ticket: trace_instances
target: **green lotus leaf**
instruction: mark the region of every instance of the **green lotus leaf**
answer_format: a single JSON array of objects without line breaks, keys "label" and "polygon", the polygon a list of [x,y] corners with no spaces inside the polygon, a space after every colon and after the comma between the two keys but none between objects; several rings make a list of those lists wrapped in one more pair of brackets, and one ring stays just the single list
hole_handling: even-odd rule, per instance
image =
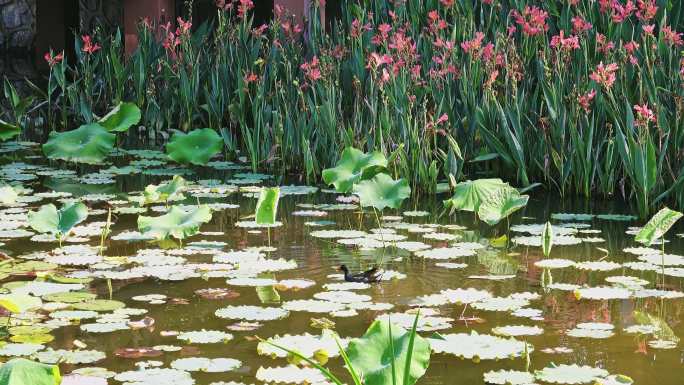
[{"label": "green lotus leaf", "polygon": [[663,237],[666,232],[681,218],[683,214],[665,207],[653,216],[648,222],[638,233],[635,237],[635,241],[639,242],[646,245],[650,245],[657,239]]},{"label": "green lotus leaf", "polygon": [[499,189],[495,190],[488,196],[486,200],[481,203],[478,210],[478,217],[491,226],[495,225],[516,211],[526,206],[529,198],[527,195],[521,195],[515,188],[508,188],[504,189]]},{"label": "green lotus leaf", "polygon": [[4,295],[0,295],[0,306],[6,309],[12,313],[21,313],[28,310],[39,308],[42,306],[42,302],[40,298],[29,295],[23,294],[6,294]]},{"label": "green lotus leaf", "polygon": [[88,215],[88,208],[82,203],[77,202],[65,204],[59,211],[53,204],[44,205],[37,211],[28,212],[28,223],[32,228],[40,233],[50,233],[60,238],[69,233],[72,228],[86,219]]},{"label": "green lotus leaf", "polygon": [[98,299],[89,301],[74,303],[72,305],[73,309],[78,310],[92,311],[101,312],[107,312],[112,311],[126,307],[126,304],[122,302],[114,300]]},{"label": "green lotus leaf", "polygon": [[139,123],[141,119],[141,112],[137,105],[133,103],[121,102],[115,108],[102,118],[98,123],[110,132],[125,132],[132,126]]},{"label": "green lotus leaf", "polygon": [[508,184],[497,178],[490,179],[481,179],[463,182],[456,185],[452,198],[444,201],[444,205],[451,208],[451,211],[459,210],[475,212],[479,218],[491,225],[495,224],[526,205],[529,197],[526,195],[521,195],[518,190],[512,187]]},{"label": "green lotus leaf", "polygon": [[220,152],[223,147],[223,140],[212,128],[204,128],[202,129],[197,129],[188,133],[176,133],[166,145],[166,152],[171,159],[179,163],[185,164],[206,165],[212,156]]},{"label": "green lotus leaf", "polygon": [[0,140],[5,141],[10,139],[16,136],[21,132],[21,128],[19,126],[8,123],[0,119]]},{"label": "green lotus leaf", "polygon": [[3,186],[1,187],[0,188],[0,203],[5,204],[11,204],[15,202],[18,196],[17,192],[15,191],[13,187],[9,186]]},{"label": "green lotus leaf", "polygon": [[354,185],[354,193],[359,196],[361,207],[373,207],[379,210],[389,207],[396,209],[400,207],[404,199],[410,197],[411,190],[406,180],[402,179],[396,180],[392,179],[389,175],[383,173],[375,175],[371,180],[364,180]]},{"label": "green lotus leaf", "polygon": [[346,193],[351,191],[354,184],[364,179],[369,179],[386,168],[388,163],[386,158],[381,152],[375,151],[367,154],[355,148],[349,147],[343,151],[340,159],[335,167],[323,170],[322,175],[323,179],[326,184],[332,184],[338,192]]},{"label": "green lotus leaf", "polygon": [[210,207],[202,205],[194,208],[189,211],[186,211],[175,206],[171,207],[168,213],[164,215],[156,217],[152,217],[138,216],[138,227],[140,232],[147,236],[150,236],[156,239],[161,240],[171,237],[181,240],[198,233],[201,224],[209,222],[212,217]]},{"label": "green lotus leaf", "polygon": [[280,190],[277,186],[273,188],[262,188],[257,203],[255,213],[255,220],[258,225],[270,225],[275,224],[277,211],[280,195]]},{"label": "green lotus leaf", "polygon": [[0,385],[58,385],[62,382],[59,367],[54,365],[49,365],[36,362],[21,358],[17,358],[9,361],[0,366]]},{"label": "green lotus leaf", "polygon": [[[359,376],[364,379],[364,385],[387,385],[400,384],[413,385],[426,371],[429,365],[431,351],[428,341],[416,334],[413,343],[411,355],[409,354],[411,337],[410,332],[385,320],[375,320],[362,337],[351,340],[346,351],[352,366]],[[410,369],[406,378],[404,370],[410,356]],[[392,372],[394,367],[395,376],[394,382]]]},{"label": "green lotus leaf", "polygon": [[151,184],[146,187],[139,201],[140,205],[144,205],[154,203],[165,202],[186,199],[182,192],[185,188],[187,183],[185,179],[177,175],[169,182],[164,184],[156,185]]},{"label": "green lotus leaf", "polygon": [[113,148],[116,136],[97,123],[84,125],[74,130],[59,133],[54,131],[50,133],[48,141],[43,146],[43,151],[46,156],[51,159],[59,159],[72,162],[91,164],[97,164],[101,163]]},{"label": "green lotus leaf", "polygon": [[10,337],[11,341],[16,343],[39,344],[46,344],[53,341],[55,337],[53,335],[42,333],[37,333],[33,334],[24,334],[14,335]]}]

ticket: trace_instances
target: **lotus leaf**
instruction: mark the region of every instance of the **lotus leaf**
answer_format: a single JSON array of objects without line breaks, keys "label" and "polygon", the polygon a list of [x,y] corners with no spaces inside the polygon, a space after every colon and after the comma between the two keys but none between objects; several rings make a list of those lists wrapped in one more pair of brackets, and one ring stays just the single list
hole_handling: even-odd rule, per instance
[{"label": "lotus leaf", "polygon": [[136,104],[123,102],[118,104],[115,108],[102,118],[98,123],[109,131],[112,132],[125,132],[132,126],[139,123],[141,119],[141,111]]},{"label": "lotus leaf", "polygon": [[569,365],[562,364],[564,365],[551,366],[535,372],[536,379],[549,383],[564,384],[577,384],[594,383],[597,379],[608,376],[609,373],[604,369],[587,366]]},{"label": "lotus leaf", "polygon": [[151,184],[147,186],[143,192],[142,199],[138,202],[142,205],[161,202],[167,202],[173,200],[181,200],[186,197],[181,193],[185,188],[187,183],[185,179],[176,174],[170,182],[164,184],[156,185]]},{"label": "lotus leaf", "polygon": [[[347,351],[351,364],[367,385],[384,385],[399,384],[412,385],[426,372],[430,359],[430,344],[416,333],[412,340],[412,333],[387,321],[375,320],[362,337],[350,341]],[[405,372],[406,362],[410,360],[410,369]]]},{"label": "lotus leaf", "polygon": [[663,237],[666,232],[681,218],[683,214],[665,207],[655,214],[639,232],[634,239],[636,241],[649,246],[657,239]]},{"label": "lotus leaf", "polygon": [[470,211],[476,213],[480,219],[491,225],[497,224],[500,221],[526,205],[528,200],[528,196],[519,194],[518,190],[505,183],[501,179],[493,178],[491,179],[481,179],[463,182],[456,185],[453,197],[443,202],[446,207],[450,207],[452,212],[456,210]]},{"label": "lotus leaf", "polygon": [[210,221],[212,217],[211,210],[208,206],[196,206],[188,212],[175,206],[172,207],[167,214],[157,217],[152,217],[138,216],[138,227],[140,232],[148,236],[161,240],[171,237],[181,240],[198,233],[200,225]]},{"label": "lotus leaf", "polygon": [[5,204],[11,204],[15,202],[18,196],[17,192],[10,186],[2,186],[4,187],[0,187],[0,203]]},{"label": "lotus leaf", "polygon": [[0,385],[59,385],[62,381],[58,366],[48,365],[32,361],[26,359],[18,358],[9,361],[0,366]]},{"label": "lotus leaf", "polygon": [[16,136],[21,132],[21,128],[19,126],[11,124],[0,119],[0,140],[5,141],[10,139]]},{"label": "lotus leaf", "polygon": [[223,142],[220,136],[211,128],[205,128],[192,131],[188,133],[176,133],[166,145],[166,151],[169,157],[176,162],[184,164],[205,165],[208,163],[210,158],[221,151],[223,147]]},{"label": "lotus leaf", "polygon": [[322,175],[323,179],[326,184],[332,184],[338,192],[346,193],[351,191],[354,184],[364,179],[368,179],[384,169],[388,164],[386,159],[382,153],[375,151],[367,154],[355,148],[349,147],[343,151],[340,159],[335,167],[323,170]]},{"label": "lotus leaf", "polygon": [[88,215],[88,209],[83,203],[78,202],[74,203],[65,204],[61,209],[57,210],[53,204],[43,205],[39,211],[28,213],[28,223],[33,229],[41,233],[50,233],[55,235],[59,239],[68,234],[72,228],[86,219]]},{"label": "lotus leaf", "polygon": [[6,309],[12,313],[21,313],[28,310],[38,308],[42,306],[42,302],[40,298],[25,294],[8,294],[4,295],[0,295],[0,306]]},{"label": "lotus leaf", "polygon": [[273,188],[263,188],[260,193],[256,207],[255,216],[255,220],[258,225],[272,225],[276,223],[276,217],[280,194],[280,190],[277,186]]},{"label": "lotus leaf", "polygon": [[97,123],[92,123],[67,132],[51,132],[48,140],[43,146],[43,151],[46,156],[51,159],[57,159],[79,163],[93,164],[97,164],[101,163],[113,148],[116,136]]},{"label": "lotus leaf", "polygon": [[373,207],[379,210],[382,210],[387,207],[398,209],[404,200],[410,196],[411,190],[407,181],[403,179],[395,180],[386,174],[378,174],[369,180],[364,180],[354,185],[354,193],[359,196],[361,207]]}]

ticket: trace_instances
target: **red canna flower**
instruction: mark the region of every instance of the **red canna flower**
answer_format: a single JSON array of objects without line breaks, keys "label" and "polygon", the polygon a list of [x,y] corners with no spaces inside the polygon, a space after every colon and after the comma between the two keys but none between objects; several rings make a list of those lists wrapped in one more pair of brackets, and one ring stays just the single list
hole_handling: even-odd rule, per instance
[{"label": "red canna flower", "polygon": [[651,25],[642,25],[643,33],[646,36],[653,36],[653,34],[655,26],[654,24],[649,24]]},{"label": "red canna flower", "polygon": [[644,22],[648,22],[656,16],[658,8],[654,0],[637,0],[638,10],[636,14],[638,19]]},{"label": "red canna flower", "polygon": [[465,41],[461,43],[461,47],[466,54],[471,54],[474,56],[479,56],[479,52],[481,48],[484,37],[484,33],[480,32],[476,32],[474,38],[470,40]]},{"label": "red canna flower", "polygon": [[239,0],[239,4],[237,8],[238,10],[238,16],[241,18],[245,18],[250,10],[254,8],[254,4],[252,0]]},{"label": "red canna flower", "polygon": [[629,0],[623,5],[617,0],[613,0],[611,5],[612,11],[612,21],[615,23],[621,23],[630,17],[631,14],[636,10],[636,6],[634,4],[633,0]]},{"label": "red canna flower", "polygon": [[53,57],[52,51],[45,53],[44,58],[47,62],[50,68],[51,68],[62,61],[63,59],[63,51],[58,54],[54,56]]},{"label": "red canna flower", "polygon": [[597,50],[605,55],[609,53],[614,47],[615,46],[613,42],[608,40],[606,36],[600,33],[596,33],[596,40]]},{"label": "red canna flower", "polygon": [[634,105],[633,107],[636,114],[636,118],[635,125],[638,127],[648,127],[649,123],[657,121],[656,116],[654,112],[649,108],[647,102],[642,105]]},{"label": "red canna flower", "polygon": [[523,10],[522,14],[515,10],[512,13],[512,15],[516,21],[516,22],[522,29],[523,33],[529,36],[533,36],[542,34],[547,31],[549,27],[546,23],[546,20],[548,16],[547,12],[536,6],[531,6],[527,5]]},{"label": "red canna flower", "polygon": [[596,91],[592,89],[592,90],[587,93],[583,95],[579,95],[578,98],[578,103],[580,106],[587,114],[591,112],[591,104],[596,94]]},{"label": "red canna flower", "polygon": [[249,85],[249,84],[258,80],[258,76],[254,73],[252,72],[250,72],[246,74],[243,79],[246,84]]},{"label": "red canna flower", "polygon": [[179,26],[176,31],[177,36],[178,35],[182,35],[186,34],[190,32],[192,27],[192,22],[191,20],[185,21],[180,17],[178,17],[177,20]]},{"label": "red canna flower", "polygon": [[607,90],[611,88],[616,79],[616,73],[619,67],[616,63],[612,63],[605,65],[601,61],[595,71],[590,74],[590,78],[602,86]]},{"label": "red canna flower", "polygon": [[88,35],[83,35],[82,38],[83,44],[82,51],[89,54],[92,54],[96,52],[101,49],[101,47],[98,43],[94,44],[93,45],[91,37]]},{"label": "red canna flower", "polygon": [[300,67],[309,81],[314,82],[320,80],[322,76],[319,66],[319,59],[315,55],[310,62],[306,62],[300,65]]},{"label": "red canna flower", "polygon": [[579,45],[579,40],[577,36],[573,35],[566,37],[564,36],[564,32],[565,31],[561,30],[558,35],[553,36],[550,43],[550,46],[555,49],[570,52],[581,47]]},{"label": "red canna flower", "polygon": [[588,31],[592,29],[592,24],[584,19],[580,16],[576,16],[571,19],[571,22],[573,26],[573,33],[578,35]]},{"label": "red canna flower", "polygon": [[663,38],[665,42],[671,45],[675,46],[679,46],[684,45],[684,40],[682,39],[683,33],[677,32],[673,30],[668,26],[663,26],[661,30],[663,34]]}]

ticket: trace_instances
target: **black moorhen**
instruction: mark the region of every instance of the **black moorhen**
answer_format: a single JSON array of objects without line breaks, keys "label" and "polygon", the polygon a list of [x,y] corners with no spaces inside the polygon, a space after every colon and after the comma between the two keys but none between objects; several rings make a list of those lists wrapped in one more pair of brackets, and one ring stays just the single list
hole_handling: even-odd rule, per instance
[{"label": "black moorhen", "polygon": [[364,272],[355,274],[351,274],[347,266],[343,264],[339,268],[340,271],[344,272],[344,277],[345,281],[350,282],[373,283],[379,281],[382,275],[377,267],[373,267],[373,268]]}]

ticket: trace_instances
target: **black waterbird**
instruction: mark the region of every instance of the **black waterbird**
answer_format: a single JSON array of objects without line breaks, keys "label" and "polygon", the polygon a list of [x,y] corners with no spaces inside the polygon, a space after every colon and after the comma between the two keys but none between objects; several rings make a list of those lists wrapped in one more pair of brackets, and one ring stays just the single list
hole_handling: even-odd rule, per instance
[{"label": "black waterbird", "polygon": [[351,274],[347,266],[343,264],[338,269],[343,272],[345,281],[350,282],[354,282],[369,283],[378,282],[382,275],[379,270],[377,266],[370,269],[364,272],[355,274]]}]

